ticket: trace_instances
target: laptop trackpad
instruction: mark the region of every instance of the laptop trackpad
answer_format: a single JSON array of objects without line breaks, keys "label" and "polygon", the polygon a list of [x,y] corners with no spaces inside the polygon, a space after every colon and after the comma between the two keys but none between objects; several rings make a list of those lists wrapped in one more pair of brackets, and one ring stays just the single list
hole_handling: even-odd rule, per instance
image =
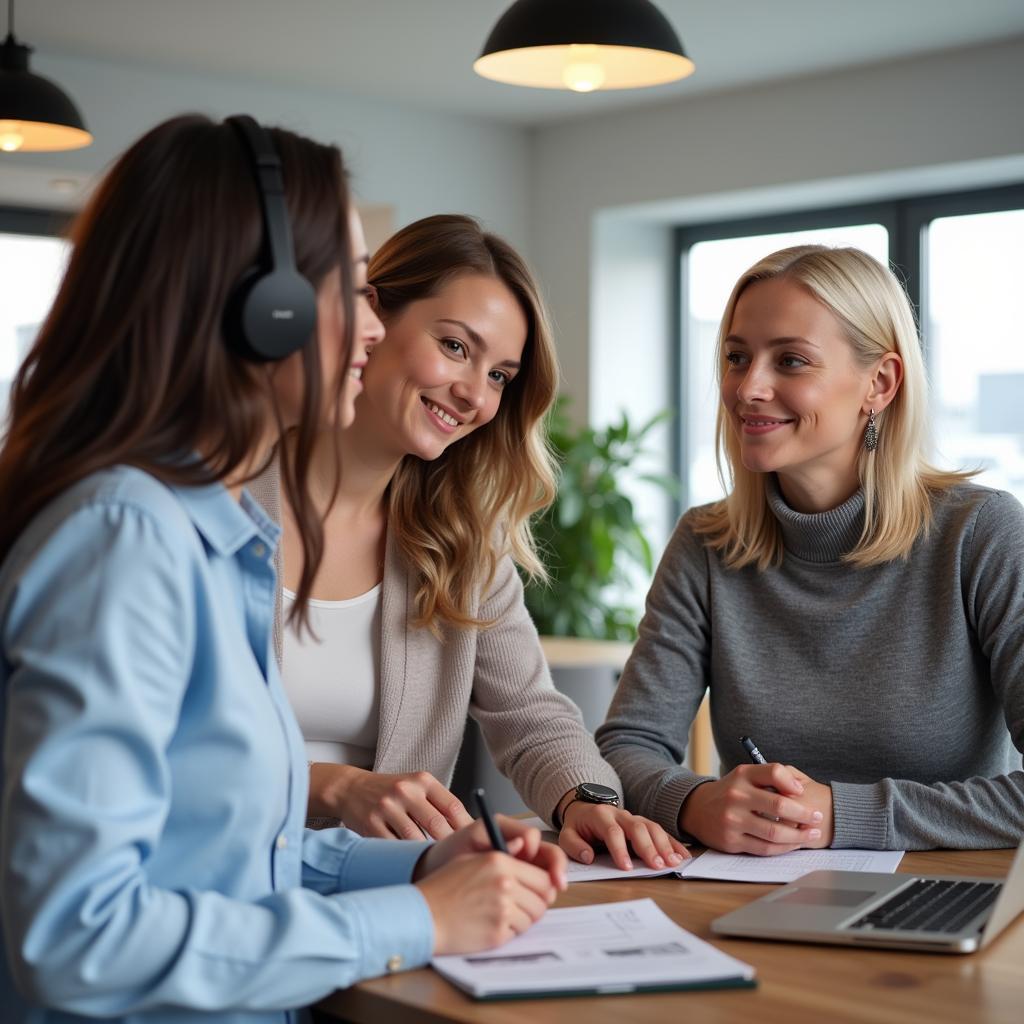
[{"label": "laptop trackpad", "polygon": [[873,891],[840,889],[813,887],[797,887],[779,895],[772,903],[800,904],[827,907],[853,907],[872,898],[877,894]]}]

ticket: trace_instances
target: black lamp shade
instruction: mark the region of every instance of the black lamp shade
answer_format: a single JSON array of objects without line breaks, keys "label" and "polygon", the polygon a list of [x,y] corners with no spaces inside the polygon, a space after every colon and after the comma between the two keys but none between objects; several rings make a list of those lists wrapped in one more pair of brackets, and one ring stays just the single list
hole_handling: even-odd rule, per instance
[{"label": "black lamp shade", "polygon": [[53,82],[28,70],[29,47],[19,44],[9,35],[0,48],[0,151],[65,150],[88,146],[93,140],[77,108],[70,98]]},{"label": "black lamp shade", "polygon": [[587,91],[594,89],[634,88],[671,82],[691,74],[694,68],[672,26],[658,8],[648,0],[518,0],[498,19],[473,67],[482,76],[510,84]]}]

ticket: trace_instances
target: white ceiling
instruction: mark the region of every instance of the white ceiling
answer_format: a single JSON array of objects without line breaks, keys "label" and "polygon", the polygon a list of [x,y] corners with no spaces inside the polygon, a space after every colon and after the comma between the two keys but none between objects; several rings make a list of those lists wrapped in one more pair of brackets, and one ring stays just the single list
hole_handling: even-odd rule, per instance
[{"label": "white ceiling", "polygon": [[698,71],[691,79],[653,89],[579,95],[560,91],[523,89],[482,80],[470,70],[487,34],[510,0],[22,0],[16,10],[16,35],[40,52],[113,60],[170,69],[259,79],[531,124],[587,112],[605,111],[781,78],[990,41],[1024,33],[1024,0],[656,0],[677,30]]}]

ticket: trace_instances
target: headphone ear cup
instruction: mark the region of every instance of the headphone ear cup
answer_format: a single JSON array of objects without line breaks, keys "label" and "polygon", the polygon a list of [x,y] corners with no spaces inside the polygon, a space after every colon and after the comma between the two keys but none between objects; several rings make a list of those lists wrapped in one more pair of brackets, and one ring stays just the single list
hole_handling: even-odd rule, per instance
[{"label": "headphone ear cup", "polygon": [[315,290],[306,278],[290,269],[266,273],[254,268],[241,279],[232,294],[225,309],[224,334],[231,347],[245,358],[258,362],[276,361],[286,358],[303,347],[309,340],[315,329],[317,320],[317,300]]}]

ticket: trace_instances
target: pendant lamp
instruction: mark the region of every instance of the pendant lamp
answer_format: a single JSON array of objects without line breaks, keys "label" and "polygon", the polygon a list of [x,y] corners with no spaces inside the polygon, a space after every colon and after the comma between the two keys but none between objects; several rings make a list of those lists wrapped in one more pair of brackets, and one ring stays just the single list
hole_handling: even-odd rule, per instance
[{"label": "pendant lamp", "polygon": [[677,80],[692,74],[696,66],[686,55],[677,34],[660,10],[648,0],[517,0],[495,24],[473,69],[481,76],[508,84],[588,92],[599,89],[621,89],[647,87]]},{"label": "pendant lamp", "polygon": [[93,141],[75,104],[56,84],[29,71],[29,56],[31,48],[16,41],[13,32],[13,0],[8,1],[8,33],[0,49],[0,151],[47,151],[77,149],[88,145]]}]

